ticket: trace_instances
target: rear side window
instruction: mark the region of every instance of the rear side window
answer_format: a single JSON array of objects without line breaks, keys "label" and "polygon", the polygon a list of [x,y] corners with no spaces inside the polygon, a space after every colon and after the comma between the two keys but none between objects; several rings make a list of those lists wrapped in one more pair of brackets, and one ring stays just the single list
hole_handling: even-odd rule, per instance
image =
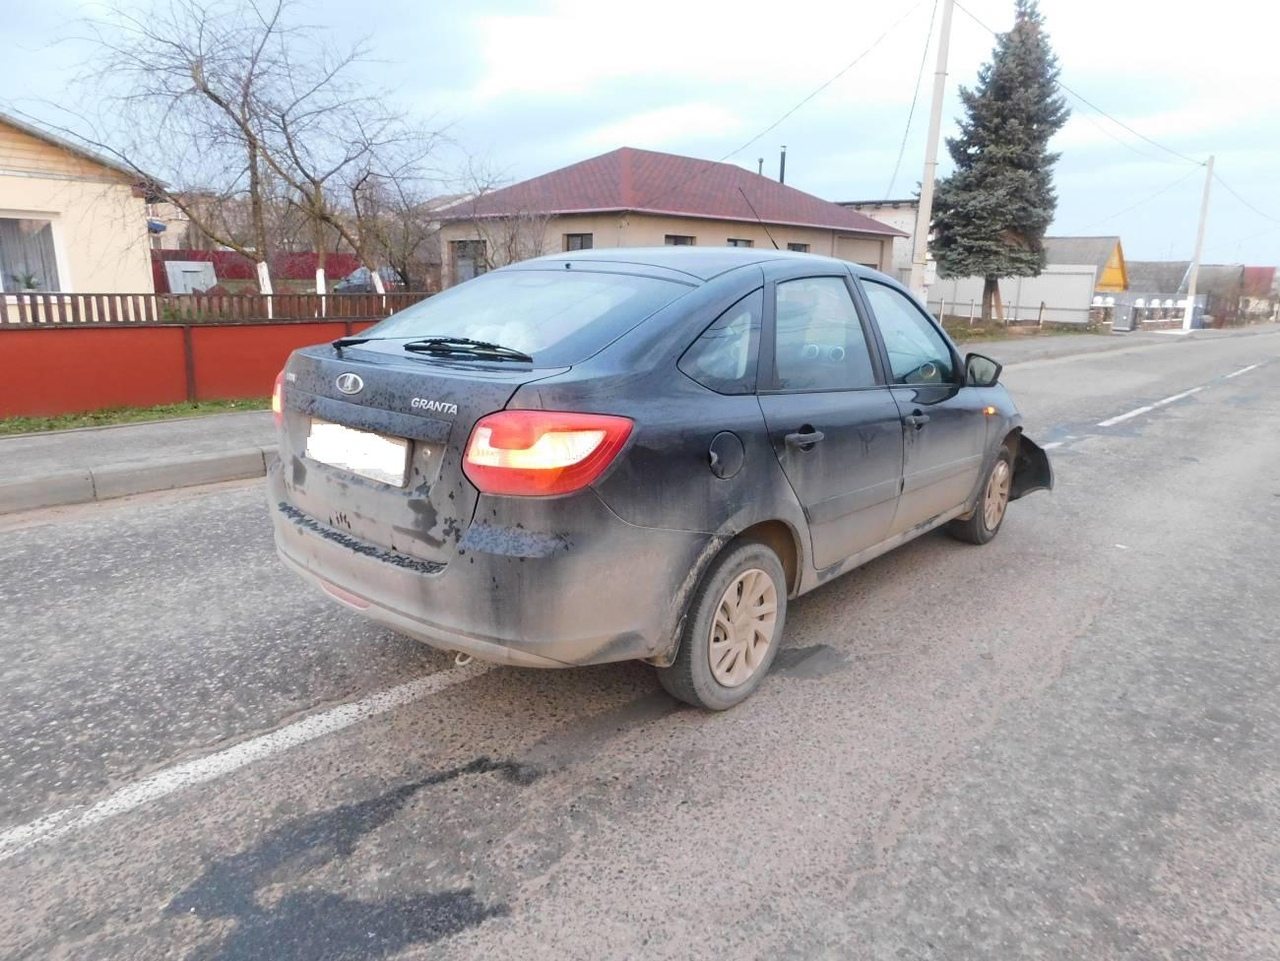
[{"label": "rear side window", "polygon": [[864,330],[847,285],[841,277],[814,277],[779,283],[777,287],[775,359],[778,389],[793,391],[857,389],[876,386],[876,379]]},{"label": "rear side window", "polygon": [[724,394],[748,394],[754,392],[756,385],[758,347],[763,309],[763,290],[757,290],[734,304],[693,343],[679,361],[678,368],[693,380],[714,391]]},{"label": "rear side window", "polygon": [[461,337],[493,343],[532,354],[536,364],[556,366],[581,362],[692,288],[683,284],[649,277],[575,270],[498,271],[475,278],[399,312],[365,332],[371,338]]}]

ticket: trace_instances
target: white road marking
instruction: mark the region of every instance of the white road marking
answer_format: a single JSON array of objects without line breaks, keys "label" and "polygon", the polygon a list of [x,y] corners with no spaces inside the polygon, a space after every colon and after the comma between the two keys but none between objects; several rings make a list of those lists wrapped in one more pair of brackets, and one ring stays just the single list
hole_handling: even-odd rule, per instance
[{"label": "white road marking", "polygon": [[1054,442],[1050,442],[1042,445],[1042,449],[1046,450],[1055,449],[1064,445],[1064,441],[1056,441]]},{"label": "white road marking", "polygon": [[343,705],[315,714],[271,732],[237,744],[225,750],[162,770],[120,790],[88,808],[67,809],[0,833],[0,862],[36,845],[53,840],[167,796],[178,791],[219,778],[254,762],[343,729],[472,679],[488,671],[489,665],[474,664],[466,667],[449,669],[383,691],[359,701]]},{"label": "white road marking", "polygon": [[1262,365],[1258,364],[1254,364],[1238,370],[1226,375],[1224,379],[1232,378],[1255,369]]},{"label": "white road marking", "polygon": [[1205,389],[1204,386],[1199,386],[1163,399],[1155,402],[1152,407],[1160,407],[1192,395]]},{"label": "white road marking", "polygon": [[[1135,417],[1149,412],[1157,408],[1190,396],[1206,389],[1206,385],[1201,385],[1179,393],[1098,423],[1098,427],[1109,427]],[[1261,364],[1254,364],[1226,375],[1224,379],[1234,377],[1259,367]]]},{"label": "white road marking", "polygon": [[1147,405],[1133,410],[1109,419],[1098,423],[1098,427],[1108,427],[1154,410],[1154,405]]}]

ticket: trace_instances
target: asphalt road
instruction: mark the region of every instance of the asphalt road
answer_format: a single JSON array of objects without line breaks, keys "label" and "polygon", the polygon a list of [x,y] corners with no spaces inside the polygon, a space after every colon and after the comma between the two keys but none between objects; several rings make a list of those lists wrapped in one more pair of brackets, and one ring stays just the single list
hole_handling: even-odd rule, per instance
[{"label": "asphalt road", "polygon": [[300,588],[275,562],[259,483],[237,484],[4,518],[0,540],[0,955],[17,958],[134,959],[534,958],[1255,959],[1280,958],[1280,333],[1136,342],[1124,349],[1011,364],[1004,373],[1034,437],[1051,444],[1059,488],[1015,504],[998,540],[980,549],[930,535],[794,603],[774,676],[743,706],[719,716],[674,706],[640,664],[550,673],[468,666],[372,626]]}]

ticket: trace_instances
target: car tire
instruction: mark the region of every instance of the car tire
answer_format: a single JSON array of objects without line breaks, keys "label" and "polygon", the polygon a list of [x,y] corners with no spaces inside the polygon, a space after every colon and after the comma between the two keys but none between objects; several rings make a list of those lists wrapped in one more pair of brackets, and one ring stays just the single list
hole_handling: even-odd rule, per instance
[{"label": "car tire", "polygon": [[1006,443],[999,451],[979,495],[977,504],[969,517],[951,521],[946,528],[948,534],[960,541],[980,545],[990,542],[1000,530],[1007,512],[1013,477],[1014,452]]},{"label": "car tire", "polygon": [[787,607],[787,583],[782,563],[769,547],[751,540],[731,546],[715,560],[693,596],[675,662],[657,671],[662,686],[676,699],[707,710],[722,711],[741,703],[762,683],[781,643]]}]

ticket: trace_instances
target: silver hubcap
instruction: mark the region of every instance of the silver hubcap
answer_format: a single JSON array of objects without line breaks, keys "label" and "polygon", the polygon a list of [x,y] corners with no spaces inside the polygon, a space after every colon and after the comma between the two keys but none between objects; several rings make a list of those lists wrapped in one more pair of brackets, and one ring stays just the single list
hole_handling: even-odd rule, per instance
[{"label": "silver hubcap", "polygon": [[777,594],[773,579],[762,569],[749,569],[741,574],[730,584],[717,605],[710,633],[709,659],[712,675],[719,684],[730,688],[740,686],[755,674],[773,642],[777,616]]},{"label": "silver hubcap", "polygon": [[1007,507],[1012,474],[1008,463],[1003,459],[998,461],[992,472],[987,488],[984,503],[984,521],[987,530],[995,530],[1000,523]]}]

